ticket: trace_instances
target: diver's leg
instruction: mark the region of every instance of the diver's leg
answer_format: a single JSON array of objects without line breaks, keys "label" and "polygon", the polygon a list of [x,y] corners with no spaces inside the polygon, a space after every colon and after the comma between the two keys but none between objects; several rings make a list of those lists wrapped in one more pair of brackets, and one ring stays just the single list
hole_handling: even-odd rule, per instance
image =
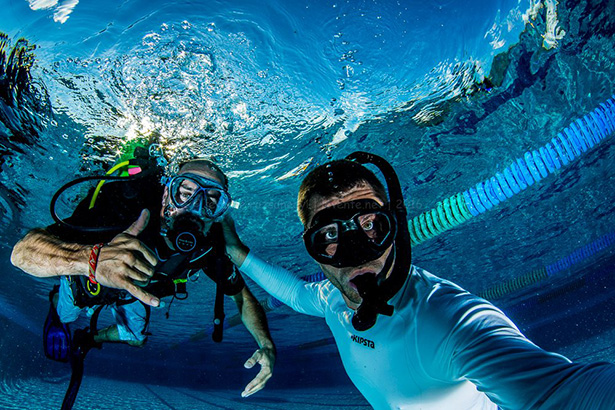
[{"label": "diver's leg", "polygon": [[62,323],[71,323],[76,320],[84,309],[77,306],[76,307],[74,298],[68,277],[64,276],[60,278],[60,285],[59,290],[54,296],[53,294],[52,302]]},{"label": "diver's leg", "polygon": [[125,343],[136,347],[140,347],[144,345],[146,339],[140,340],[123,340],[120,335],[120,331],[118,329],[118,325],[112,325],[104,329],[99,330],[94,337],[94,341],[98,343]]},{"label": "diver's leg", "polygon": [[118,342],[126,343],[132,346],[139,347],[143,346],[147,340],[146,332],[148,321],[146,308],[139,301],[111,308],[116,324],[104,330],[107,336],[105,337],[113,338]]}]

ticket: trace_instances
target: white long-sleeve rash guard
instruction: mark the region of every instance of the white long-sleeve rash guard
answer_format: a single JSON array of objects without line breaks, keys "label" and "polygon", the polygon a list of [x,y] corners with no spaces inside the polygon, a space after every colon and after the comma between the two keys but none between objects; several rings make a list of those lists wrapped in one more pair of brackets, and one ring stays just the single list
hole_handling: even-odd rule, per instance
[{"label": "white long-sleeve rash guard", "polygon": [[469,293],[449,282],[414,266],[404,286],[390,301],[396,310],[392,317],[379,315],[375,326],[363,332],[356,331],[351,324],[353,311],[345,304],[340,291],[327,280],[315,283],[306,283],[290,272],[267,263],[250,253],[240,269],[269,293],[300,313],[324,317],[333,334],[345,368],[351,380],[375,409],[463,410],[476,409],[535,409],[580,410],[615,409],[615,367],[612,363],[576,364],[560,355],[544,351],[529,341],[501,311],[488,302]]}]

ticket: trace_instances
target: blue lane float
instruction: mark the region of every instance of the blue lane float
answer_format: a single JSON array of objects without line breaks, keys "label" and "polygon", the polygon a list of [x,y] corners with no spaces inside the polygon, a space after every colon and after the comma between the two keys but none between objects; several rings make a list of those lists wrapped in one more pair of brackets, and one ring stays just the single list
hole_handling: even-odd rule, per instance
[{"label": "blue lane float", "polygon": [[479,296],[492,301],[548,278],[574,266],[615,244],[615,232],[610,232],[595,240],[590,243],[576,249],[568,255],[550,264],[531,271],[531,272],[496,285],[484,291],[479,293]]},{"label": "blue lane float", "polygon": [[435,208],[418,215],[409,221],[411,240],[413,245],[417,245],[461,224],[471,218],[484,213],[575,160],[601,142],[615,131],[615,101],[613,96],[587,115],[574,121],[542,147],[525,153],[502,171],[463,192],[437,203]]}]

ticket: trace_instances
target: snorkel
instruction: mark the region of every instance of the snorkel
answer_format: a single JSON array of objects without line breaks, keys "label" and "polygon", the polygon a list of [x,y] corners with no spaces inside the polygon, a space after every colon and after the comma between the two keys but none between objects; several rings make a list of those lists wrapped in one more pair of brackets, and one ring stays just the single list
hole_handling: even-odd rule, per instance
[{"label": "snorkel", "polygon": [[[377,167],[383,175],[385,179],[389,196],[388,209],[394,215],[397,228],[393,244],[393,248],[388,256],[383,269],[379,275],[361,275],[352,280],[363,300],[353,315],[352,324],[357,331],[364,331],[373,327],[379,314],[391,316],[394,309],[388,302],[401,288],[406,281],[411,265],[411,253],[410,238],[407,221],[407,213],[399,180],[392,166],[384,159],[376,155],[358,151],[345,158],[363,164],[371,164]],[[394,266],[388,278],[385,276],[394,262]]]}]

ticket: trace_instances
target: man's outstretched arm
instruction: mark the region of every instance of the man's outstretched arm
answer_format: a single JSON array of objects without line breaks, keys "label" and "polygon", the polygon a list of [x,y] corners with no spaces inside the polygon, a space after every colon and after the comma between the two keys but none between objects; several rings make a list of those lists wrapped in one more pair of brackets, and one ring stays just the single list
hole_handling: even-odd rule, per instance
[{"label": "man's outstretched arm", "polygon": [[234,222],[231,217],[227,215],[222,222],[227,254],[231,260],[240,270],[244,274],[248,276],[267,292],[297,312],[321,317],[325,315],[326,300],[328,291],[321,289],[329,281],[323,281],[315,283],[307,283],[285,269],[268,263],[255,256],[250,250],[240,239],[236,231]]},{"label": "man's outstretched arm", "polygon": [[262,367],[257,375],[245,388],[241,395],[245,397],[249,396],[264,388],[266,383],[272,375],[274,365],[276,356],[276,349],[269,332],[266,316],[264,310],[260,304],[252,294],[245,285],[241,292],[233,297],[239,310],[242,321],[247,329],[252,335],[260,348],[245,362],[244,366],[249,369],[258,363]]},{"label": "man's outstretched arm", "polygon": [[11,263],[18,268],[31,275],[38,277],[50,277],[66,275],[88,275],[88,261],[90,254],[91,246],[83,245],[72,243],[64,242],[44,229],[37,228],[27,233],[14,247],[11,256]]},{"label": "man's outstretched arm", "polygon": [[[144,210],[137,221],[102,248],[99,255],[95,275],[95,279],[103,286],[126,290],[138,299],[149,305],[158,306],[159,300],[136,285],[134,281],[147,282],[154,272],[154,267],[157,261],[156,256],[143,244],[136,237],[146,227],[149,220],[149,212]],[[16,244],[11,255],[11,263],[28,274],[39,277],[51,277],[65,275],[89,275],[89,267],[88,263],[92,246],[66,242],[43,229],[34,229]]]}]

